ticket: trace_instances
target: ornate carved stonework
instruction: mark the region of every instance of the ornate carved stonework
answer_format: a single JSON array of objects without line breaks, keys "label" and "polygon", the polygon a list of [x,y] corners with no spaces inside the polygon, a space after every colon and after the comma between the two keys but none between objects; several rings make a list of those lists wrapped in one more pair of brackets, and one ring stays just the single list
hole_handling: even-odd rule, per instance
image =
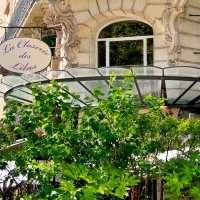
[{"label": "ornate carved stonework", "polygon": [[181,51],[180,46],[180,37],[178,28],[179,24],[179,20],[178,20],[180,16],[184,11],[184,8],[188,0],[169,0],[169,4],[168,8],[164,11],[163,18],[163,22],[165,29],[166,36],[166,40],[169,46],[169,66],[175,66],[178,59],[178,55],[179,56]]},{"label": "ornate carved stonework", "polygon": [[76,19],[72,10],[69,4],[66,5],[65,1],[63,0],[48,0],[50,4],[50,7],[46,14],[45,13],[44,21],[47,25],[48,26],[59,26],[59,24],[62,28],[61,34],[58,30],[57,49],[58,50],[59,46],[64,52],[64,56],[69,66],[78,64],[77,58],[77,54],[79,49],[80,43],[80,41],[78,37],[78,27]]},{"label": "ornate carved stonework", "polygon": [[41,37],[41,30],[40,29],[32,28],[31,30],[32,38],[37,39],[39,39],[40,41]]}]

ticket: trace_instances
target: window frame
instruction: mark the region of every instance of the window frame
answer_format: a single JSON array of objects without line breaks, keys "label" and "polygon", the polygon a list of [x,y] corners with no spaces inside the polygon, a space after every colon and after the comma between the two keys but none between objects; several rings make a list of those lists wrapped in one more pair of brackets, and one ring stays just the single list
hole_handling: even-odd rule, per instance
[{"label": "window frame", "polygon": [[96,47],[97,53],[97,59],[96,64],[97,62],[97,67],[99,67],[98,64],[98,46],[98,42],[102,42],[102,41],[106,43],[106,54],[105,52],[106,58],[106,67],[110,67],[110,44],[111,42],[115,42],[132,41],[143,41],[143,65],[146,66],[148,65],[147,58],[148,60],[147,55],[148,49],[147,44],[147,40],[150,39],[154,39],[154,36],[152,35],[148,35],[150,36],[137,36],[125,37],[121,37],[105,38],[97,38],[96,44],[97,48]]},{"label": "window frame", "polygon": [[[123,39],[125,39],[124,41],[132,40],[133,41],[139,39],[143,40],[144,39],[153,39],[153,49],[152,47],[153,53],[153,63],[150,65],[154,64],[154,47],[155,43],[154,38],[154,29],[152,25],[152,24],[145,20],[139,18],[135,19],[129,18],[120,18],[122,19],[117,19],[109,21],[100,27],[99,28],[96,33],[95,42],[95,62],[96,68],[100,67],[99,64],[99,57],[98,46],[98,42],[102,40],[108,40],[112,39],[116,41],[123,41]],[[152,34],[134,36],[114,37],[104,38],[100,38],[100,35],[103,30],[109,26],[113,24],[122,23],[120,22],[125,22],[142,23],[148,26],[152,29]],[[143,58],[143,65],[146,66],[148,65],[148,45],[147,41],[143,41],[143,52],[145,48],[147,50],[145,56],[143,53],[143,57],[146,59]],[[106,59],[106,63],[109,64],[110,64],[108,60],[109,59]],[[106,67],[109,67],[111,65],[106,65]],[[107,51],[107,57],[109,55]],[[109,46],[108,43],[107,46]],[[106,52],[105,53],[106,55]]]}]

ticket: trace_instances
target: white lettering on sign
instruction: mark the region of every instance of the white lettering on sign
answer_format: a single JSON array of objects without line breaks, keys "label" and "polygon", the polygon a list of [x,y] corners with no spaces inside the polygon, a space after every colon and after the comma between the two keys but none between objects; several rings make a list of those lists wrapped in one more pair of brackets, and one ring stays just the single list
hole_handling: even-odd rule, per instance
[{"label": "white lettering on sign", "polygon": [[20,73],[33,73],[38,72],[46,68],[49,64],[51,60],[51,51],[47,44],[39,40],[30,38],[13,38],[15,39],[8,40],[4,42],[4,43],[0,45],[0,65],[6,69],[13,72]]}]

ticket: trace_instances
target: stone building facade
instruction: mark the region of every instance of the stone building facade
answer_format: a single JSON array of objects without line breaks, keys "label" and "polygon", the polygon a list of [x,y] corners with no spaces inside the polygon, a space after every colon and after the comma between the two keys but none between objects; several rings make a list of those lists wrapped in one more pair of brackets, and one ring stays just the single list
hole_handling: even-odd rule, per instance
[{"label": "stone building facade", "polygon": [[[61,25],[60,29],[56,31],[57,37],[57,48],[62,50],[58,53],[60,57],[68,57],[68,61],[77,63],[80,66],[97,67],[97,41],[99,33],[102,29],[110,24],[117,22],[130,20],[144,22],[153,28],[154,45],[153,50],[154,54],[153,65],[162,67],[171,66],[199,66],[200,62],[200,56],[198,53],[200,50],[200,17],[191,15],[200,14],[200,0],[43,0],[37,1],[31,0],[27,7],[20,5],[27,1],[20,0],[13,2],[15,0],[5,0],[4,10],[11,27],[15,21],[17,26],[42,27],[46,25],[54,27]],[[7,37],[40,37],[38,29],[16,29]],[[14,5],[15,7],[14,12],[12,6]],[[22,15],[18,14],[22,11]],[[19,19],[14,19],[18,17]]]},{"label": "stone building facade", "polygon": [[[183,66],[187,66],[200,67],[200,15],[200,0],[1,0],[0,7],[0,38],[1,42],[16,37],[25,37],[42,39],[42,32],[48,35],[49,33],[55,35],[54,57],[52,59],[51,66],[47,69],[62,69],[69,66],[76,67],[98,67],[98,42],[103,38],[99,38],[101,31],[108,26],[116,23],[128,21],[133,23],[142,22],[152,29],[153,34],[144,38],[142,34],[134,38],[113,38],[119,42],[122,39],[126,41],[133,40],[143,40],[143,65],[148,65],[147,60],[147,45],[145,42],[148,37],[153,38],[153,43],[152,48],[153,54],[152,65],[160,67]],[[104,38],[106,42],[106,51],[104,56],[105,62],[105,66],[110,66],[109,58],[110,39]],[[179,75],[191,73],[189,68],[172,69],[170,73]],[[168,88],[176,89],[188,87],[177,81],[174,85],[168,85]],[[1,68],[1,73],[4,75],[10,73]],[[1,108],[4,103],[0,103]],[[172,96],[177,94],[173,92]]]}]

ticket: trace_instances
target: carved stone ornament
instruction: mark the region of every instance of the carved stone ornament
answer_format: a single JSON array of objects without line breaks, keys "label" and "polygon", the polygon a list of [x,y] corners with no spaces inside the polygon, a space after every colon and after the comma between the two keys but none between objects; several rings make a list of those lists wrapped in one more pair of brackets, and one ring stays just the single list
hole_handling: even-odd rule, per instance
[{"label": "carved stone ornament", "polygon": [[180,43],[180,36],[178,28],[179,24],[179,20],[178,20],[182,13],[184,13],[184,8],[188,0],[169,0],[169,4],[168,8],[164,11],[163,16],[163,23],[165,28],[166,40],[169,46],[169,66],[173,66],[176,65],[178,58],[181,52]]},{"label": "carved stone ornament", "polygon": [[57,34],[58,38],[57,39],[57,45],[56,43],[57,48],[59,47],[61,51],[64,51],[64,56],[69,66],[76,65],[78,64],[77,57],[78,52],[80,45],[80,41],[78,35],[78,25],[75,17],[70,5],[68,3],[67,6],[64,0],[48,0],[50,4],[50,7],[46,14],[45,13],[44,21],[47,25],[51,27],[55,26],[55,27],[60,25],[62,28],[61,34],[58,30]]},{"label": "carved stone ornament", "polygon": [[41,30],[40,29],[32,28],[31,30],[32,38],[35,39],[39,39],[40,41],[41,37]]}]

